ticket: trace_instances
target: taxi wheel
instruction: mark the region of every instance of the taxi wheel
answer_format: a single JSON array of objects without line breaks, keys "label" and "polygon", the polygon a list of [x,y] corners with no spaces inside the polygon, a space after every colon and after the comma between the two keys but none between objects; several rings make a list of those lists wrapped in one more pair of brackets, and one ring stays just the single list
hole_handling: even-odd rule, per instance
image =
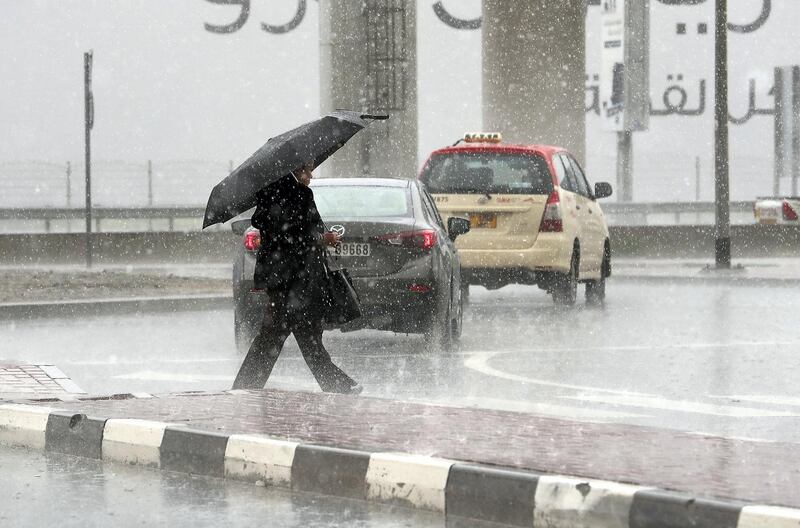
[{"label": "taxi wheel", "polygon": [[573,254],[570,265],[570,271],[566,274],[560,274],[556,276],[553,290],[552,291],[553,300],[555,304],[565,306],[570,306],[574,305],[577,299],[578,272],[579,268],[579,256],[576,250]]},{"label": "taxi wheel", "polygon": [[601,270],[600,279],[595,281],[591,281],[586,284],[586,299],[587,303],[596,305],[601,304],[604,302],[606,295],[606,279],[610,265],[608,256],[604,256]]}]

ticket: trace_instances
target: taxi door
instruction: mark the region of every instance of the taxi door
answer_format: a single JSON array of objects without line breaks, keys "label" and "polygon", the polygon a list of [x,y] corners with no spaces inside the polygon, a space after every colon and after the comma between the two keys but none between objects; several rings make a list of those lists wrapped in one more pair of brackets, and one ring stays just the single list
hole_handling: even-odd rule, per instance
[{"label": "taxi door", "polygon": [[580,202],[583,212],[581,216],[583,227],[585,250],[581,252],[581,260],[586,260],[588,267],[582,269],[594,271],[600,270],[602,264],[604,241],[603,225],[604,221],[602,212],[594,197],[581,167],[572,156],[565,156],[571,164],[580,197]]},{"label": "taxi door", "polygon": [[[581,248],[580,255],[579,276],[582,276],[593,269],[594,263],[591,256],[592,238],[589,226],[589,211],[588,200],[585,195],[585,191],[579,184],[578,175],[574,169],[568,154],[564,152],[554,155],[554,164],[556,164],[557,176],[560,180],[560,186],[563,191],[567,191],[570,195],[563,201],[565,220],[574,222],[574,231]],[[563,169],[559,170],[557,162],[561,161]],[[571,240],[567,241],[571,244]]]}]

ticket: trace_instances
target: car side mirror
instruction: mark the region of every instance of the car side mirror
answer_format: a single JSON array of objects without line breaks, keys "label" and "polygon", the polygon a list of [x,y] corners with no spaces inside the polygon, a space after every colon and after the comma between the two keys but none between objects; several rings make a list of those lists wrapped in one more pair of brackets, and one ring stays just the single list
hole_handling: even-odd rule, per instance
[{"label": "car side mirror", "polygon": [[455,241],[458,236],[463,235],[469,232],[471,228],[470,222],[468,219],[460,217],[450,217],[447,222],[448,232],[449,237],[451,241]]},{"label": "car side mirror", "polygon": [[251,219],[245,219],[243,220],[238,220],[231,223],[231,228],[234,234],[241,236],[243,236],[245,232],[251,225]]},{"label": "car side mirror", "polygon": [[597,182],[595,185],[594,195],[596,199],[600,199],[609,197],[613,195],[613,190],[611,184],[606,182]]}]

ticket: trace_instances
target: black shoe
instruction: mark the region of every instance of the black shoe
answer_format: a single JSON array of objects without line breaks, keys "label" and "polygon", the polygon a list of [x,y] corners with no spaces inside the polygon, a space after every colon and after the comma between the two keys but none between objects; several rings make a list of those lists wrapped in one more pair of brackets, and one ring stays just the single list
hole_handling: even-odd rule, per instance
[{"label": "black shoe", "polygon": [[350,387],[348,391],[343,394],[347,394],[352,395],[357,395],[361,394],[363,390],[363,386],[360,384],[356,383],[356,384]]}]

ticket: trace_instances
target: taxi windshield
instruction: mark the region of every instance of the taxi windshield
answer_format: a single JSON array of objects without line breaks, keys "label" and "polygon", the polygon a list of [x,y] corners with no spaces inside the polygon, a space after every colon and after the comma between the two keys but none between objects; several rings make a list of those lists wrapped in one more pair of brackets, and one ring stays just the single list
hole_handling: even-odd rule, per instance
[{"label": "taxi windshield", "polygon": [[466,152],[434,155],[423,170],[421,178],[432,194],[549,194],[552,190],[552,180],[547,164],[543,158],[535,155],[483,152]]}]

